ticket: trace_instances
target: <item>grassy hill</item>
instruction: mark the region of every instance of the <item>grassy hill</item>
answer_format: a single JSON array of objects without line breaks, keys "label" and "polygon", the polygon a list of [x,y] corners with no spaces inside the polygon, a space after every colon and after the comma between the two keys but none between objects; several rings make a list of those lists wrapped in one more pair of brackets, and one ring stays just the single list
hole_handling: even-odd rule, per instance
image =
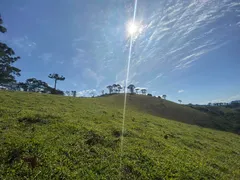
[{"label": "grassy hill", "polygon": [[[0,91],[0,179],[157,179],[240,179],[240,139],[237,134],[200,127],[192,124],[204,125],[208,127],[215,128],[218,118],[222,121],[218,124],[222,127],[226,120],[211,114],[193,108],[175,104],[170,102],[144,96],[129,96],[127,106],[122,156],[120,148],[120,139],[122,127],[123,95],[94,98],[75,98],[43,94],[19,92],[8,92]],[[122,157],[121,166],[119,161]]]},{"label": "grassy hill", "polygon": [[[192,105],[192,106],[181,105],[173,102],[158,98],[154,97],[139,95],[128,95],[128,108],[132,108],[132,109],[156,116],[157,116],[171,120],[173,120],[199,126],[220,130],[232,132],[237,133],[240,131],[240,111],[237,109],[226,108],[224,107],[196,106]],[[118,104],[120,108],[123,104],[123,98],[124,100],[123,94],[119,94],[108,97],[108,103],[112,103],[112,105]],[[106,99],[103,100],[106,101]]]}]

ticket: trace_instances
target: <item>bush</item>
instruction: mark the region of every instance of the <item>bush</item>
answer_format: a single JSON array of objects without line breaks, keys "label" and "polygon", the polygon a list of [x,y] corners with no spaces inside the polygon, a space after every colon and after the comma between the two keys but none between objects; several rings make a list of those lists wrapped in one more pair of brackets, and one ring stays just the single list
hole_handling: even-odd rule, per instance
[{"label": "bush", "polygon": [[148,93],[147,96],[151,96],[153,95]]}]

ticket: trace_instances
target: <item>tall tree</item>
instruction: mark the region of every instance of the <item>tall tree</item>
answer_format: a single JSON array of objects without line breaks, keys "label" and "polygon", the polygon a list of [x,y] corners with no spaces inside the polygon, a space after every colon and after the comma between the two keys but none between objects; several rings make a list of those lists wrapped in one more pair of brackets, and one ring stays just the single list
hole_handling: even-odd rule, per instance
[{"label": "tall tree", "polygon": [[76,97],[76,93],[77,95],[76,91],[73,91],[71,92],[73,97]]},{"label": "tall tree", "polygon": [[163,95],[163,97],[162,95],[163,99],[167,100],[166,99],[167,95]]},{"label": "tall tree", "polygon": [[120,84],[117,84],[117,89],[119,94],[121,91],[121,89],[123,89]]},{"label": "tall tree", "polygon": [[[21,58],[19,56],[15,56],[14,57],[15,53],[12,48],[10,48],[4,43],[0,42],[0,83],[4,83],[15,82],[15,76],[20,76],[20,72],[21,70],[13,66],[12,66],[14,62]],[[0,15],[0,31],[1,33],[5,33],[7,30],[3,25],[2,27],[3,21]]]},{"label": "tall tree", "polygon": [[141,89],[142,94],[145,95],[146,95],[147,91],[145,88],[143,89]]},{"label": "tall tree", "polygon": [[57,81],[64,81],[65,79],[65,77],[61,76],[57,75],[59,74],[53,73],[55,74],[49,74],[49,76],[48,77],[52,79],[54,79],[54,88],[56,91],[56,87]]},{"label": "tall tree", "polygon": [[117,84],[113,84],[112,86],[114,94],[115,93],[118,91],[118,85]]},{"label": "tall tree", "polygon": [[183,100],[178,100],[181,105],[182,101]]},{"label": "tall tree", "polygon": [[114,86],[110,85],[105,88],[109,89],[109,94],[112,94],[113,88],[113,87]]},{"label": "tall tree", "polygon": [[132,84],[130,84],[127,88],[129,89],[131,94],[135,93],[134,92],[135,86]]}]

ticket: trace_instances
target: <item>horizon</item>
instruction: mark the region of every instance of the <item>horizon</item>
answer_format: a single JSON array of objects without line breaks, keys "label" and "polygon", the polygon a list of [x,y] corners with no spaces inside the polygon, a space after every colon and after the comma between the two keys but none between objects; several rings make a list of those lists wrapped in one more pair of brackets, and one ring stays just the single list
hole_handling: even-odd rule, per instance
[{"label": "horizon", "polygon": [[134,2],[129,0],[121,1],[73,1],[69,2],[45,1],[38,2],[29,0],[21,1],[14,0],[10,2],[6,0],[1,0],[0,5],[0,12],[3,19],[3,25],[9,30],[4,34],[0,34],[0,39],[9,45],[21,59],[14,64],[21,69],[21,76],[15,79],[22,82],[29,78],[36,78],[44,81],[53,86],[53,80],[48,78],[49,73],[58,73],[67,79],[58,83],[57,88],[66,91],[75,91],[84,96],[90,96],[89,92],[94,90],[100,94],[103,89],[107,92],[106,86],[116,83],[123,85],[126,78],[126,70],[129,47],[129,33],[138,33],[134,39],[130,67],[129,82],[137,87],[145,88],[154,96],[167,95],[167,99],[176,102],[181,99],[184,104],[206,104],[210,102],[229,102],[240,99],[240,83],[238,78],[240,66],[240,53],[239,49],[240,39],[240,19],[239,2],[228,0],[221,2],[204,0],[171,2],[167,1],[158,2],[157,0],[151,1],[151,3],[139,0],[136,15],[136,23],[129,32],[128,25],[132,18]]}]

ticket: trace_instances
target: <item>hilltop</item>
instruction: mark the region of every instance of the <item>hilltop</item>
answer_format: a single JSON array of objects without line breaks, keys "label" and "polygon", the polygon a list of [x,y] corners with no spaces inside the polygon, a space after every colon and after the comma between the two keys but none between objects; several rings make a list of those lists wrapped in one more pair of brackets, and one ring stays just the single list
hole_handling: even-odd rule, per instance
[{"label": "hilltop", "polygon": [[[240,141],[239,136],[233,133],[216,130],[219,126],[227,131],[231,131],[235,128],[223,118],[208,112],[198,110],[194,107],[188,107],[152,97],[142,96],[128,96],[122,156],[120,149],[120,139],[122,127],[123,95],[117,95],[94,98],[76,98],[53,95],[34,93],[0,91],[0,160],[0,179],[7,179],[110,179],[213,179],[240,179]],[[122,157],[122,161],[120,169],[120,157]],[[210,127],[205,128],[200,126]]]}]

